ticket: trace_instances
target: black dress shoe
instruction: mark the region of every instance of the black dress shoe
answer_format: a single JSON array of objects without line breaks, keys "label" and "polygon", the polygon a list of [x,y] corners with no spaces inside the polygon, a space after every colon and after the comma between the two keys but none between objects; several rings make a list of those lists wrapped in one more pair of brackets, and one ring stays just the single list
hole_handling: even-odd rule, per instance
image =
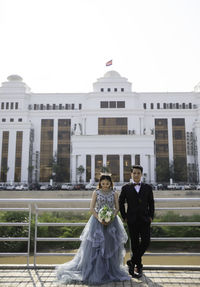
[{"label": "black dress shoe", "polygon": [[128,260],[127,263],[129,273],[133,278],[134,276],[134,266],[131,260]]},{"label": "black dress shoe", "polygon": [[134,272],[136,276],[136,278],[141,278],[143,274],[142,269],[142,267],[137,267],[137,272]]}]

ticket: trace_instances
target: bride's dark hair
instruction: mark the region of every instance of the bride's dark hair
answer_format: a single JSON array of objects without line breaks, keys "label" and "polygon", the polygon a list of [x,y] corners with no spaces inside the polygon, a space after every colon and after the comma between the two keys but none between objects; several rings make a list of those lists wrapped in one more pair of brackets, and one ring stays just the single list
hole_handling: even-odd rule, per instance
[{"label": "bride's dark hair", "polygon": [[101,183],[102,180],[108,180],[110,183],[110,188],[113,188],[113,183],[110,175],[103,175],[105,174],[101,175],[99,181],[98,185],[98,189],[102,188]]}]

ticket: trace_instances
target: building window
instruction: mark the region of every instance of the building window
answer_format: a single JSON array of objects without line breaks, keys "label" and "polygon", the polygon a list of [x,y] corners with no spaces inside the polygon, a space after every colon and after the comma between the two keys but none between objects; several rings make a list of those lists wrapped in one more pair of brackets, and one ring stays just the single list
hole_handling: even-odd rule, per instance
[{"label": "building window", "polygon": [[107,88],[107,91],[110,92],[112,90],[109,88]]},{"label": "building window", "polygon": [[185,103],[182,103],[182,108],[185,109]]},{"label": "building window", "polygon": [[14,108],[14,104],[15,103],[11,102],[11,107],[9,108],[13,109]]},{"label": "building window", "polygon": [[56,105],[54,103],[53,105],[53,110],[57,109],[56,108]]},{"label": "building window", "polygon": [[117,108],[125,108],[125,101],[117,101]]},{"label": "building window", "polygon": [[100,102],[100,107],[103,108],[108,108],[108,101],[104,101]]},{"label": "building window", "polygon": [[127,118],[122,118],[118,117],[120,118],[99,118],[98,121],[98,134],[101,135],[111,135],[116,134],[114,135],[121,134],[127,134]]},{"label": "building window", "polygon": [[157,109],[160,109],[160,103],[157,103]]},{"label": "building window", "polygon": [[111,101],[109,102],[110,108],[116,108],[116,101]]},{"label": "building window", "polygon": [[135,165],[140,165],[140,155],[135,155]]},{"label": "building window", "polygon": [[18,118],[18,122],[22,122],[22,118]]},{"label": "building window", "polygon": [[101,92],[104,92],[104,88],[101,88]]},{"label": "building window", "polygon": [[143,108],[146,109],[147,108],[147,104],[145,103],[143,103]]},{"label": "building window", "polygon": [[15,109],[18,109],[18,102],[16,102],[15,105]]},{"label": "building window", "polygon": [[124,92],[124,88],[121,88],[121,92]]},{"label": "building window", "polygon": [[9,109],[9,103],[7,101],[6,105],[6,109]]},{"label": "building window", "polygon": [[151,103],[151,109],[154,109],[154,105],[155,104]]},{"label": "building window", "polygon": [[192,103],[189,103],[189,109],[192,109]]},{"label": "building window", "polygon": [[2,101],[1,105],[1,109],[4,109],[4,103]]},{"label": "building window", "polygon": [[117,92],[117,88],[114,88],[114,92]]},{"label": "building window", "polygon": [[86,181],[89,182],[91,178],[91,155],[86,155]]},{"label": "building window", "polygon": [[75,105],[74,104],[71,105],[72,109],[73,111],[75,107]]},{"label": "building window", "polygon": [[163,107],[165,110],[167,106],[166,103],[163,103]]},{"label": "building window", "polygon": [[82,104],[79,104],[79,110],[83,109],[82,108]]},{"label": "building window", "polygon": [[4,118],[2,118],[2,122],[6,122],[6,119]]},{"label": "building window", "polygon": [[44,105],[42,104],[40,104],[40,110],[43,110],[44,109]]},{"label": "building window", "polygon": [[170,109],[172,109],[172,103],[170,103]]},{"label": "building window", "polygon": [[62,104],[59,104],[59,110],[62,110]]},{"label": "building window", "polygon": [[10,118],[10,122],[14,122],[14,118]]}]

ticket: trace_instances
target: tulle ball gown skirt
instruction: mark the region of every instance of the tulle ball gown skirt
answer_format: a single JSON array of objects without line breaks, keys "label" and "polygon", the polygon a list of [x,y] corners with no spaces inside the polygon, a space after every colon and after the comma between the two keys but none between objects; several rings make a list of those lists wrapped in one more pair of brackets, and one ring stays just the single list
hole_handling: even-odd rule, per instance
[{"label": "tulle ball gown skirt", "polygon": [[115,218],[108,226],[104,226],[93,216],[91,216],[81,235],[81,244],[73,260],[61,265],[56,268],[57,279],[59,283],[66,284],[72,284],[76,283],[92,285],[98,285],[116,281],[123,281],[130,280],[128,273],[123,265],[123,260],[125,253],[124,245],[127,240],[127,235],[121,220],[117,215]]}]

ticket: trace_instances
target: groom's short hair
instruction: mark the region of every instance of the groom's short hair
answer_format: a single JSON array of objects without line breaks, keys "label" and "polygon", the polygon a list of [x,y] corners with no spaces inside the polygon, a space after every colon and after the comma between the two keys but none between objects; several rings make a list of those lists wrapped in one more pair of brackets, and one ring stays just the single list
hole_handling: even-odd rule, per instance
[{"label": "groom's short hair", "polygon": [[143,173],[143,167],[140,165],[133,165],[131,168],[131,174],[133,171],[133,169],[140,169],[141,173]]}]

